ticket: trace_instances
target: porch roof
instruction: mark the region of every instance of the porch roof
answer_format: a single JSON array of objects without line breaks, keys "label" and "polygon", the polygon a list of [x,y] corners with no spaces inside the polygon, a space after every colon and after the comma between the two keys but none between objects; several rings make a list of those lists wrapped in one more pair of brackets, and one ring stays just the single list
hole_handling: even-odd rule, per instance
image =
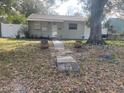
[{"label": "porch roof", "polygon": [[37,14],[33,14],[29,16],[27,20],[30,21],[43,21],[54,22],[58,22],[71,21],[77,21],[84,22],[88,19],[86,18],[85,18],[82,16],[69,16],[55,15],[43,15]]}]

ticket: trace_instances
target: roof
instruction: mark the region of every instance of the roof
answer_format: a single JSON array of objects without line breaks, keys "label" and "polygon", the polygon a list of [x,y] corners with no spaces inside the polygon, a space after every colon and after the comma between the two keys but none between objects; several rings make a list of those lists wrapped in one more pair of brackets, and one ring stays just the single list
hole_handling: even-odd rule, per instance
[{"label": "roof", "polygon": [[86,21],[87,19],[82,16],[69,16],[55,15],[43,15],[37,14],[33,14],[29,16],[27,20],[30,21],[47,21],[51,22],[49,21],[54,22],[58,22],[71,21]]}]

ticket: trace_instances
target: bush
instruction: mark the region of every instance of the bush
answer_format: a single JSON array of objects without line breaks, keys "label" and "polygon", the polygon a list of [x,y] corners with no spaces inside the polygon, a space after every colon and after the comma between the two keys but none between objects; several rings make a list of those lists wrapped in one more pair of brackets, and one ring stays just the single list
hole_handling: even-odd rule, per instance
[{"label": "bush", "polygon": [[75,48],[81,48],[82,46],[82,41],[81,40],[77,40],[75,43]]},{"label": "bush", "polygon": [[22,37],[27,38],[31,38],[29,36],[28,27],[26,26],[22,26],[18,32],[17,37],[22,38]]},{"label": "bush", "polygon": [[49,40],[43,39],[41,41],[41,49],[48,49],[49,46],[48,41]]}]

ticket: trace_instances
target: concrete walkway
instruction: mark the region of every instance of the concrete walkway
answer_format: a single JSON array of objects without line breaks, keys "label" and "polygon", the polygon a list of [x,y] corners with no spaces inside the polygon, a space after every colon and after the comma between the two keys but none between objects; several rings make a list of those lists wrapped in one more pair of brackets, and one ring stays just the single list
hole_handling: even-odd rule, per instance
[{"label": "concrete walkway", "polygon": [[78,64],[75,59],[71,56],[70,55],[70,54],[65,55],[67,54],[63,54],[61,53],[66,53],[66,49],[65,49],[63,41],[53,40],[54,49],[57,50],[56,55],[57,53],[56,57],[57,61],[57,69],[62,72],[66,71],[70,72],[69,71],[79,72],[80,68]]},{"label": "concrete walkway", "polygon": [[64,50],[65,49],[64,44],[62,41],[54,40],[53,39],[54,48],[57,50]]}]

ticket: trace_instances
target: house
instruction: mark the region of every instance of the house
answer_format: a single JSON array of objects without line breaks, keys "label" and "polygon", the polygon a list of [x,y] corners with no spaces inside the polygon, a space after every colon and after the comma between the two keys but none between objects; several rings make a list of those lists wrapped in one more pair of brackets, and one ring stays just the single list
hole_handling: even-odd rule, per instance
[{"label": "house", "polygon": [[[90,35],[90,30],[86,25],[87,18],[85,18],[81,16],[68,16],[52,15],[45,15],[33,14],[29,16],[27,20],[28,20],[28,24],[29,32],[30,37],[45,38],[51,38],[56,37],[60,39],[88,39]],[[103,34],[107,34],[107,31],[103,30]]]},{"label": "house", "polygon": [[57,37],[61,39],[80,39],[84,38],[85,26],[86,21],[87,19],[83,17],[79,16],[61,16],[55,15],[57,16],[51,15],[52,16],[48,15],[43,15],[33,14],[29,16],[27,20],[28,20],[28,23],[29,33],[31,37],[38,37],[38,38],[42,37],[49,38],[53,37]]},{"label": "house", "polygon": [[118,33],[124,33],[124,19],[122,18],[109,18],[108,23],[111,28],[112,26],[112,29]]}]

